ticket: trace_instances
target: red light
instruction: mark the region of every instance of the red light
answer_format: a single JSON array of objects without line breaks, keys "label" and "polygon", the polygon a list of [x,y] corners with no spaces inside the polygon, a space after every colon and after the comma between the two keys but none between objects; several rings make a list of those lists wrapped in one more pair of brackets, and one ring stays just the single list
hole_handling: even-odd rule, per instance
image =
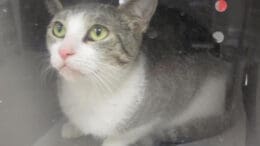
[{"label": "red light", "polygon": [[225,12],[227,10],[228,4],[226,1],[227,0],[219,0],[215,3],[215,7],[218,12]]}]

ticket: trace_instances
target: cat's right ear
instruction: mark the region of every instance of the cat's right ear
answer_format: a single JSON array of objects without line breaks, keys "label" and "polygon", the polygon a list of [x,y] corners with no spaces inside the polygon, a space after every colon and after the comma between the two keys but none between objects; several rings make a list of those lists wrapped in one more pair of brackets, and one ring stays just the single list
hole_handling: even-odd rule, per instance
[{"label": "cat's right ear", "polygon": [[48,12],[52,15],[54,15],[62,9],[63,9],[63,6],[61,2],[59,1],[61,0],[45,0],[46,6],[48,10]]},{"label": "cat's right ear", "polygon": [[135,22],[134,26],[136,27],[134,28],[142,32],[145,32],[156,9],[158,2],[158,0],[119,0],[119,9],[125,12],[134,18],[136,18],[132,21]]}]

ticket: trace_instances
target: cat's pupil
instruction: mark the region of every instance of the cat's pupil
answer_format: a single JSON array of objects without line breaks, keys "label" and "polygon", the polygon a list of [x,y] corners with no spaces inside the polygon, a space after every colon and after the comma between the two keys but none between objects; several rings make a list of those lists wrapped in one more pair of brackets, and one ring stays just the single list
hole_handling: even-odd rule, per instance
[{"label": "cat's pupil", "polygon": [[101,27],[97,27],[95,30],[97,36],[100,36],[102,32],[102,28]]},{"label": "cat's pupil", "polygon": [[58,32],[61,32],[63,27],[61,24],[58,24],[57,27]]}]

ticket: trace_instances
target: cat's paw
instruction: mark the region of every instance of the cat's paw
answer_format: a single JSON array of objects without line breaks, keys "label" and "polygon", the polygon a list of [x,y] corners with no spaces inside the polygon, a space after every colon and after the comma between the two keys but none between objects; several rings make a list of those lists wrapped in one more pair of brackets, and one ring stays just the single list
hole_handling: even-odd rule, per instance
[{"label": "cat's paw", "polygon": [[78,128],[77,128],[71,124],[69,123],[65,123],[62,128],[61,134],[62,138],[66,139],[77,138],[84,135],[83,134]]}]

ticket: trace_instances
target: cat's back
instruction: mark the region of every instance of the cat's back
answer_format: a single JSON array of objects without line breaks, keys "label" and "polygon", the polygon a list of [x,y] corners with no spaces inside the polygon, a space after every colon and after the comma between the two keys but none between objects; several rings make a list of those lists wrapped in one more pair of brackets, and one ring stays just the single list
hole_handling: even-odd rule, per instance
[{"label": "cat's back", "polygon": [[[174,10],[174,14],[167,16],[163,13],[156,14],[154,19],[160,24],[151,23],[150,28],[144,39],[143,52],[145,54],[147,61],[147,68],[146,72],[147,84],[145,95],[145,101],[136,118],[141,116],[144,121],[158,116],[166,118],[175,118],[185,112],[186,117],[190,117],[187,115],[208,115],[221,112],[224,105],[226,90],[228,83],[232,80],[231,76],[233,68],[231,64],[211,54],[207,51],[195,51],[190,48],[192,39],[200,39],[204,37],[206,41],[212,41],[209,32],[198,24],[195,24],[192,29],[188,28],[191,22],[190,20],[185,20],[178,11]],[[196,37],[196,35],[199,31],[201,36]],[[186,38],[191,35],[195,36],[192,38]],[[140,124],[143,121],[139,119]]]},{"label": "cat's back", "polygon": [[[172,83],[176,84],[177,82],[179,88],[187,88],[191,86],[198,87],[202,83],[209,78],[218,78],[220,79],[230,75],[232,68],[232,64],[220,58],[217,46],[208,29],[200,24],[190,16],[187,16],[180,11],[163,7],[159,7],[157,12],[152,20],[150,28],[145,36],[142,51],[146,56],[148,68],[147,67],[148,80],[151,82],[158,82],[166,87],[171,88]],[[216,47],[208,50],[204,48],[192,48],[193,44],[198,42],[201,43],[216,45]]]},{"label": "cat's back", "polygon": [[150,117],[157,114],[161,116],[169,117],[169,115],[177,115],[183,112],[193,104],[197,101],[200,102],[198,106],[212,107],[213,109],[202,108],[206,111],[212,111],[216,109],[221,110],[221,108],[225,106],[224,103],[226,97],[226,91],[230,82],[232,82],[232,72],[233,68],[231,64],[212,57],[204,53],[200,53],[195,55],[179,56],[168,56],[154,62],[151,58],[147,58],[148,67],[147,72],[147,85],[145,97],[146,101],[144,103],[144,109],[142,109],[145,114],[143,115],[150,115],[147,113],[151,113]]},{"label": "cat's back", "polygon": [[[163,84],[169,84],[164,86],[170,88],[170,83],[178,83],[178,87],[187,88],[190,86],[195,86],[199,87],[200,84],[209,78],[223,78],[231,73],[232,69],[232,64],[217,56],[220,56],[219,49],[209,30],[191,17],[178,10],[159,6],[157,11],[145,36],[142,51],[146,56],[148,68],[147,67],[148,81],[153,82],[159,81]],[[210,49],[200,48],[193,48],[193,43],[210,44],[214,47]]]}]

